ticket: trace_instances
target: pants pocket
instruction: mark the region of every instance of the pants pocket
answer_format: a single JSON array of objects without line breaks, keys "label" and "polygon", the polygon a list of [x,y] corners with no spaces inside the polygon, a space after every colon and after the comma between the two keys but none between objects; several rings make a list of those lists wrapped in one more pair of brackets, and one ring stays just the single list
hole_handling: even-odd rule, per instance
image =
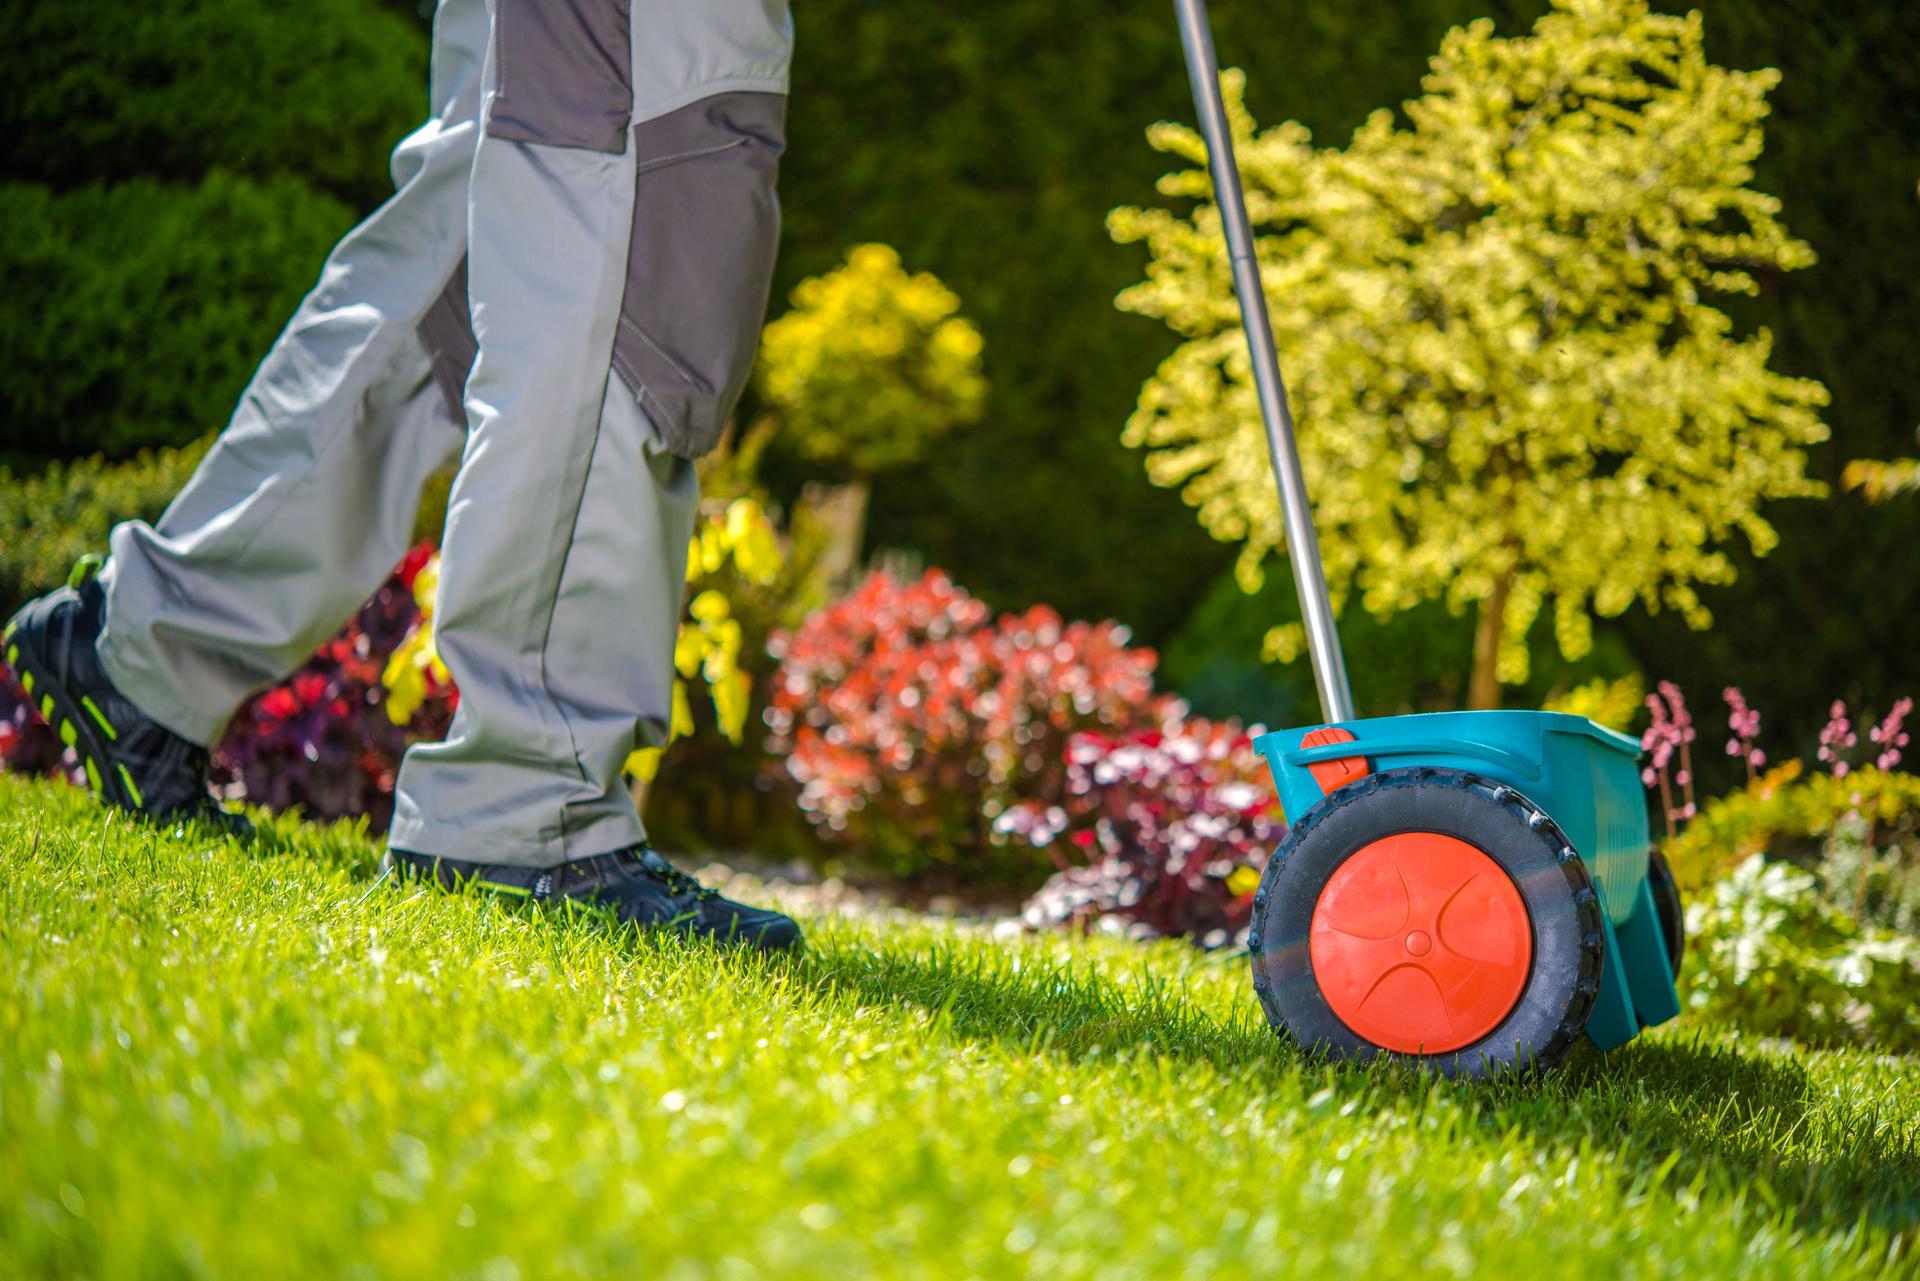
[{"label": "pants pocket", "polygon": [[784,145],[785,96],[771,93],[741,92],[717,94],[635,127],[636,192],[625,288],[614,348],[614,366],[658,427],[670,451],[696,459],[713,448],[748,379],[765,315],[778,244],[777,168]]},{"label": "pants pocket", "polygon": [[629,0],[492,0],[495,83],[486,108],[486,130],[494,136],[521,142],[622,153],[633,99]]}]

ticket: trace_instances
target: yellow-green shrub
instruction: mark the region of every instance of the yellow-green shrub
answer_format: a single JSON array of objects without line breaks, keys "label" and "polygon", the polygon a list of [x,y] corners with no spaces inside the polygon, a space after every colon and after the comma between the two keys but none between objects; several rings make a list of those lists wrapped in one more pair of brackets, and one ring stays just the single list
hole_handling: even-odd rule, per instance
[{"label": "yellow-green shrub", "polygon": [[1585,717],[1601,725],[1626,733],[1642,711],[1645,694],[1644,682],[1639,674],[1634,673],[1612,681],[1597,677],[1547,701],[1544,710],[1566,713]]},{"label": "yellow-green shrub", "polygon": [[1920,775],[1865,766],[1837,779],[1825,771],[1806,775],[1799,761],[1789,761],[1766,772],[1750,786],[1706,802],[1677,838],[1663,847],[1682,891],[1699,891],[1754,854],[1808,853],[1825,843],[1836,822],[1852,812],[1872,822],[1880,834],[1890,837],[1911,832],[1920,821]]},{"label": "yellow-green shrub", "polygon": [[[1807,447],[1826,438],[1823,386],[1773,371],[1770,334],[1738,335],[1721,302],[1758,291],[1760,276],[1810,266],[1814,254],[1778,220],[1779,200],[1750,186],[1776,72],[1733,72],[1706,61],[1702,17],[1653,14],[1641,0],[1558,0],[1526,37],[1498,38],[1486,19],[1450,31],[1405,116],[1376,111],[1343,148],[1317,149],[1297,122],[1256,133],[1237,72],[1225,80],[1268,291],[1300,420],[1302,455],[1332,586],[1383,617],[1435,598],[1481,614],[1470,699],[1484,705],[1527,676],[1526,631],[1545,612],[1568,658],[1587,652],[1593,617],[1670,607],[1697,628],[1711,621],[1696,586],[1732,582],[1734,540],[1763,555],[1777,542],[1760,504],[1823,491],[1805,475]],[[1202,140],[1188,127],[1162,123],[1149,132],[1153,146],[1193,166],[1161,179],[1160,193],[1195,210],[1119,208],[1109,222],[1117,240],[1147,245],[1147,279],[1120,295],[1121,308],[1161,320],[1184,341],[1146,384],[1126,432],[1157,484],[1177,486],[1216,538],[1241,544],[1241,583],[1251,591],[1284,538]],[[1297,627],[1273,637],[1278,658],[1299,650]]]},{"label": "yellow-green shrub", "polygon": [[958,425],[978,420],[985,397],[980,332],[958,312],[960,299],[931,273],[906,273],[897,252],[883,244],[866,244],[852,249],[843,267],[800,283],[792,294],[793,308],[765,328],[757,368],[759,391],[780,417],[782,437],[808,459],[849,477],[864,477],[920,459],[931,442]]}]

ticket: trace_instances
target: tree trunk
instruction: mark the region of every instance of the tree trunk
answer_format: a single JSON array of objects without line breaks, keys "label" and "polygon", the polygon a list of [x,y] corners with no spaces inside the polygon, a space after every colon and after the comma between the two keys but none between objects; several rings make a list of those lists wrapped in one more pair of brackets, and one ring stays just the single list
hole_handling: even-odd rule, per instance
[{"label": "tree trunk", "polygon": [[1492,594],[1481,604],[1474,641],[1473,663],[1468,692],[1468,706],[1475,710],[1497,709],[1501,706],[1502,694],[1497,669],[1500,645],[1514,574],[1510,569],[1497,579]]},{"label": "tree trunk", "polygon": [[822,490],[810,488],[808,496],[816,515],[828,532],[827,545],[817,570],[836,593],[850,586],[854,574],[859,567],[870,495],[870,482],[862,477],[842,486]]}]

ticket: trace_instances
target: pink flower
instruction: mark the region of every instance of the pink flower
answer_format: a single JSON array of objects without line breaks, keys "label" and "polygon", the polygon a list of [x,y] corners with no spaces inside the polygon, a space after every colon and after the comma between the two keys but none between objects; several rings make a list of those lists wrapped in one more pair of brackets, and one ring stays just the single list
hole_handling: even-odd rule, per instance
[{"label": "pink flower", "polygon": [[[1661,681],[1656,692],[1644,700],[1650,714],[1650,723],[1641,740],[1642,749],[1648,754],[1648,765],[1643,772],[1643,782],[1648,788],[1658,787],[1670,835],[1674,832],[1676,823],[1691,817],[1694,811],[1690,747],[1697,735],[1681,689],[1672,681]],[[1670,777],[1684,792],[1677,806],[1670,793],[1669,770],[1678,754],[1678,769]]]},{"label": "pink flower", "polygon": [[1765,765],[1765,755],[1755,745],[1761,726],[1760,713],[1748,704],[1741,690],[1735,686],[1728,686],[1722,691],[1729,708],[1729,728],[1732,734],[1726,745],[1726,752],[1729,756],[1743,757],[1750,769],[1759,769]]},{"label": "pink flower", "polygon": [[1645,701],[1651,715],[1651,723],[1642,736],[1641,746],[1651,757],[1651,772],[1657,772],[1668,765],[1681,741],[1679,728],[1669,715],[1666,706],[1657,695],[1648,695]]},{"label": "pink flower", "polygon": [[1819,735],[1818,759],[1829,763],[1834,777],[1844,777],[1851,768],[1842,755],[1858,743],[1844,701],[1835,700],[1830,709],[1830,719]]},{"label": "pink flower", "polygon": [[1869,733],[1870,740],[1881,748],[1875,760],[1876,767],[1883,771],[1891,770],[1899,764],[1902,758],[1901,749],[1909,743],[1909,735],[1903,730],[1904,720],[1913,709],[1913,699],[1904,697],[1896,702],[1884,720]]},{"label": "pink flower", "polygon": [[1657,686],[1658,691],[1668,704],[1673,731],[1677,736],[1677,743],[1691,743],[1697,736],[1681,690],[1673,681],[1661,681]]}]

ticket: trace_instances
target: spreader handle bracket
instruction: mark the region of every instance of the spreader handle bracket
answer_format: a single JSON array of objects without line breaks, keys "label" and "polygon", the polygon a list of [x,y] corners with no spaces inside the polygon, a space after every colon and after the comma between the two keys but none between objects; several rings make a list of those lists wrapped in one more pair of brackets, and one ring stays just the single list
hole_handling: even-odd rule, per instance
[{"label": "spreader handle bracket", "polygon": [[1219,72],[1205,0],[1174,0],[1201,131],[1206,141],[1216,202],[1220,211],[1283,513],[1294,576],[1324,719],[1331,723],[1355,719],[1351,691],[1321,558],[1263,288],[1219,79]]}]

